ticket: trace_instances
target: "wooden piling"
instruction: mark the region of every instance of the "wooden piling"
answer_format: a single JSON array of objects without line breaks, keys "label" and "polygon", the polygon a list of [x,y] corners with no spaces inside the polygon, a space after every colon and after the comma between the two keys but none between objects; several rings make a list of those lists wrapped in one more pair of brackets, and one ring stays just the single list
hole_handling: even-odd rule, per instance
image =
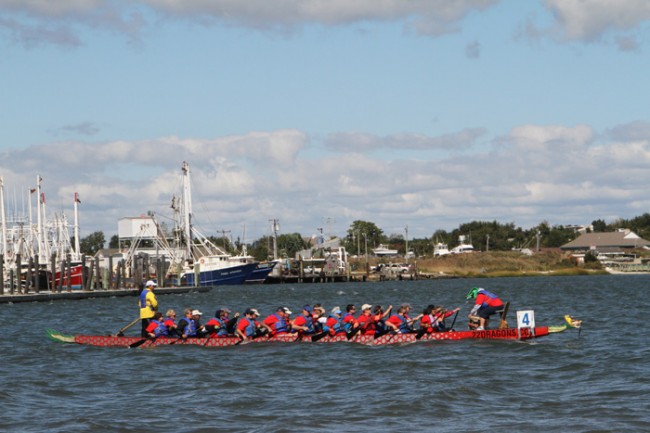
[{"label": "wooden piling", "polygon": [[4,258],[4,254],[0,254],[0,277],[2,277],[2,283],[0,286],[0,295],[3,295],[4,293],[4,264],[5,266]]},{"label": "wooden piling", "polygon": [[108,270],[109,274],[108,281],[108,289],[116,289],[117,287],[113,285],[113,257],[109,255],[108,260]]},{"label": "wooden piling", "polygon": [[18,293],[23,293],[22,288],[21,273],[22,265],[21,258],[21,254],[19,253],[20,254],[16,254],[16,276],[15,274],[16,280],[16,286]]},{"label": "wooden piling", "polygon": [[67,281],[66,288],[68,292],[72,292],[71,276],[72,278],[71,271],[71,255],[67,253],[65,262],[66,266],[66,271]]},{"label": "wooden piling", "polygon": [[99,258],[95,256],[94,260],[96,279],[95,290],[99,290],[101,288],[100,273],[100,267]]},{"label": "wooden piling", "polygon": [[26,274],[25,285],[25,293],[29,293],[31,288],[32,288],[33,268],[34,263],[33,261],[33,257],[29,257],[27,264]]},{"label": "wooden piling", "polygon": [[91,258],[88,269],[88,273],[87,290],[92,290],[93,288],[93,278],[95,278],[94,273],[94,267]]},{"label": "wooden piling", "polygon": [[34,285],[35,289],[35,293],[40,293],[40,282],[41,284],[40,277],[40,266],[39,257],[37,254],[34,258],[35,277],[34,278],[35,283]]},{"label": "wooden piling", "polygon": [[11,296],[12,295],[15,294],[15,275],[14,269],[10,269],[9,273],[10,279],[9,278],[10,283],[10,287],[9,287]]},{"label": "wooden piling", "polygon": [[56,254],[52,254],[50,258],[51,280],[50,289],[53,293],[57,292],[56,281]]}]

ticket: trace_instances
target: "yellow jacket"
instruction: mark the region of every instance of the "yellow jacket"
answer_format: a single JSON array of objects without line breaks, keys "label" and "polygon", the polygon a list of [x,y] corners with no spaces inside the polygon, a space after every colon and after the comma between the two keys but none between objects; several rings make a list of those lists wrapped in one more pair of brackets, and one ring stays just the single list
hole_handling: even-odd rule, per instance
[{"label": "yellow jacket", "polygon": [[155,312],[158,307],[158,303],[155,295],[151,289],[145,288],[142,292],[140,296],[140,319],[149,319],[153,317]]}]

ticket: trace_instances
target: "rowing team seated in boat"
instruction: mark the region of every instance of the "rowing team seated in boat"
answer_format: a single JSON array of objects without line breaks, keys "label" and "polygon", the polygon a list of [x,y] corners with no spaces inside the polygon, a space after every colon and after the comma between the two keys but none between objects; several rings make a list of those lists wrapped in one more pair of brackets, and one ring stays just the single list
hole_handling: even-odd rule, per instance
[{"label": "rowing team seated in boat", "polygon": [[[183,318],[175,322],[176,314],[174,310],[168,310],[164,318],[161,312],[156,312],[146,328],[147,337],[154,338],[164,336],[186,338],[215,338],[236,336],[244,341],[264,335],[272,337],[279,334],[296,333],[323,336],[345,335],[350,338],[357,334],[377,337],[389,333],[417,333],[419,337],[427,333],[450,331],[445,323],[445,319],[457,313],[461,308],[447,310],[441,306],[429,305],[416,317],[410,318],[411,306],[403,303],[395,312],[391,305],[385,310],[379,305],[362,304],[360,315],[355,316],[357,309],[353,304],[347,305],[344,312],[338,306],[331,309],[329,315],[321,304],[303,305],[300,315],[292,319],[292,312],[285,306],[278,307],[275,312],[258,322],[261,313],[255,308],[248,308],[241,317],[239,313],[230,316],[231,310],[225,307],[216,310],[215,315],[202,326],[201,322],[202,312],[196,309],[185,309]],[[414,324],[419,321],[419,328]]]}]

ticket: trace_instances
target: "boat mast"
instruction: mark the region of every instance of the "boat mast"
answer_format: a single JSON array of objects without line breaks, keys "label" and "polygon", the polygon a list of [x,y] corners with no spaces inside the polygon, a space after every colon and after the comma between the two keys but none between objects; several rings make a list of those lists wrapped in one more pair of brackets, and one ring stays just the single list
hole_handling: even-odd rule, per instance
[{"label": "boat mast", "polygon": [[[43,225],[41,207],[41,184],[42,178],[37,174],[37,186],[36,190],[37,196],[37,252],[39,259],[43,259],[42,251],[43,253]],[[31,200],[30,205],[31,207]]]},{"label": "boat mast", "polygon": [[183,177],[183,194],[184,226],[186,246],[186,254],[188,260],[192,258],[192,252],[191,247],[192,241],[191,226],[192,206],[191,201],[190,178],[189,164],[184,161],[182,165]]},{"label": "boat mast", "polygon": [[75,260],[79,260],[80,256],[80,250],[79,229],[79,225],[78,204],[82,202],[80,202],[79,196],[77,192],[74,193],[74,235],[75,241],[74,250]]},{"label": "boat mast", "polygon": [[2,231],[2,252],[6,257],[7,251],[7,242],[6,221],[5,207],[4,198],[4,181],[2,176],[0,176],[0,198]]}]

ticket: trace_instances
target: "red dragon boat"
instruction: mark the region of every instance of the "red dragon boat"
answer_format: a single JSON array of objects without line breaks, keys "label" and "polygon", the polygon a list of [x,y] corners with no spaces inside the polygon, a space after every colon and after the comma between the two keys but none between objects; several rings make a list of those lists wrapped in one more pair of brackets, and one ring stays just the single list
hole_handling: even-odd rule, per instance
[{"label": "red dragon boat", "polygon": [[395,344],[403,344],[428,341],[453,341],[470,339],[481,340],[527,340],[546,336],[552,333],[558,333],[570,328],[579,328],[582,322],[565,315],[566,324],[555,326],[528,328],[518,328],[437,332],[429,334],[425,334],[418,339],[416,333],[402,334],[388,334],[378,337],[362,335],[356,335],[349,339],[345,335],[325,336],[321,338],[310,335],[296,334],[282,334],[272,337],[264,336],[244,341],[237,337],[225,337],[191,338],[183,339],[175,337],[160,337],[156,339],[144,339],[140,337],[85,335],[65,335],[50,329],[46,330],[48,337],[54,341],[102,347],[152,347],[170,345],[190,345],[210,347],[217,347],[234,346],[242,344],[277,343],[354,343],[371,346],[377,346]]}]

